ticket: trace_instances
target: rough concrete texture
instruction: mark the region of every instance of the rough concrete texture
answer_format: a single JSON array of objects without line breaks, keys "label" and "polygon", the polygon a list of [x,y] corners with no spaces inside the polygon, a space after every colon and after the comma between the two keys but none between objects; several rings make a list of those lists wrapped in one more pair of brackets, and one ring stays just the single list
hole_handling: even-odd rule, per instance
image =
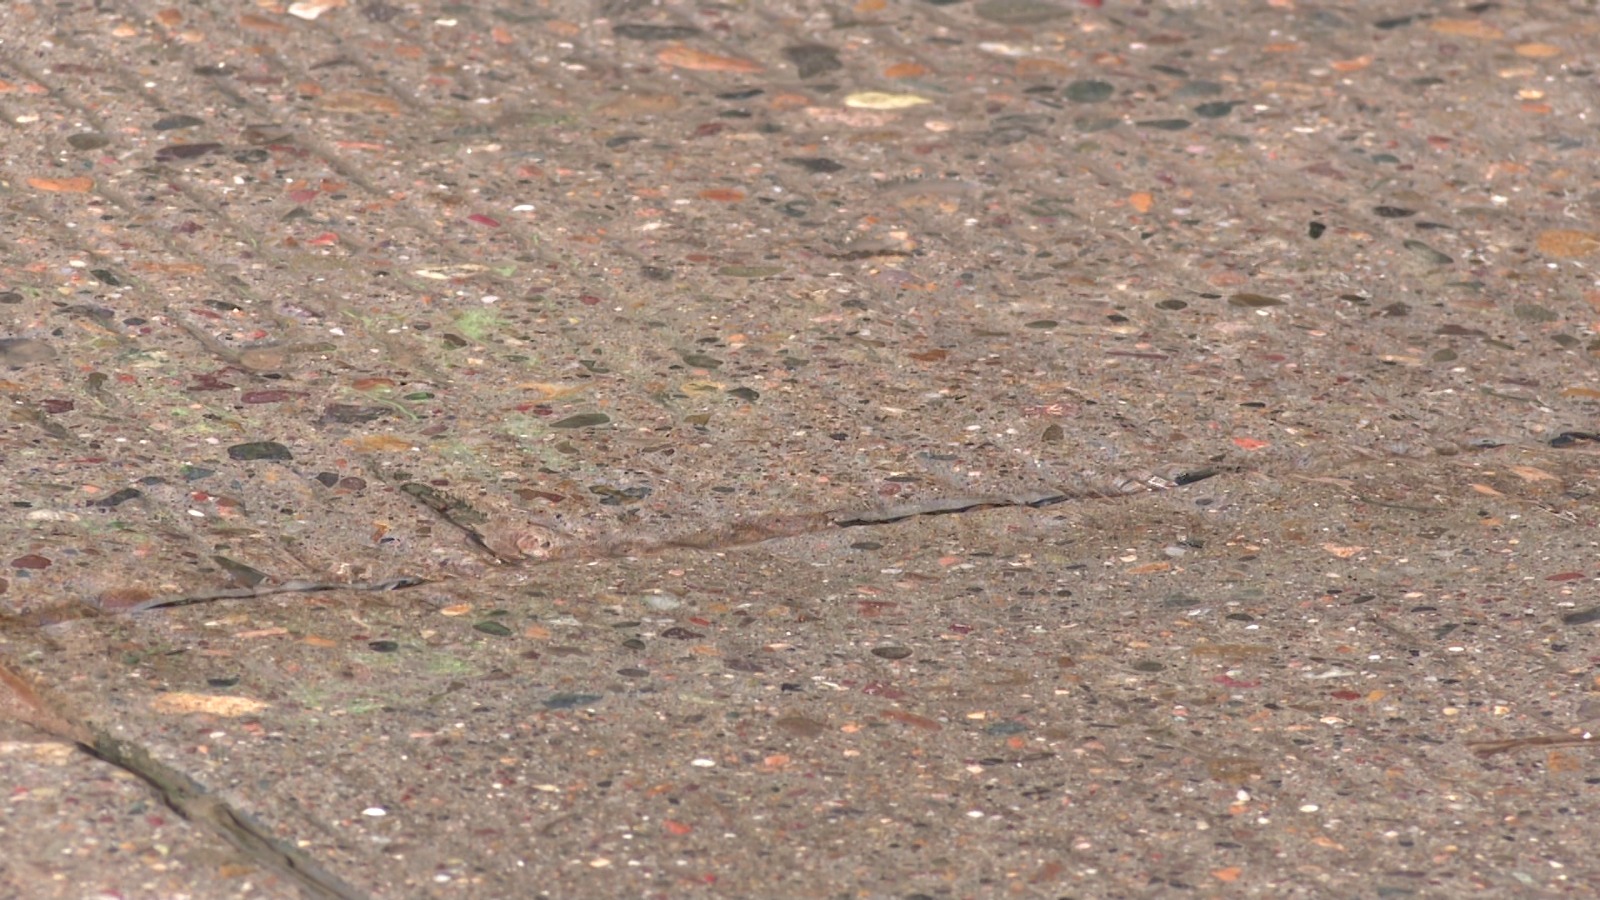
[{"label": "rough concrete texture", "polygon": [[1592,726],[1600,720],[1595,560],[1600,201],[1594,122],[1600,24],[1592,2],[1126,2],[899,0],[767,3],[73,0],[0,10],[0,386],[6,393],[0,611],[2,891],[39,897],[1483,897],[1589,896],[1598,880]]}]

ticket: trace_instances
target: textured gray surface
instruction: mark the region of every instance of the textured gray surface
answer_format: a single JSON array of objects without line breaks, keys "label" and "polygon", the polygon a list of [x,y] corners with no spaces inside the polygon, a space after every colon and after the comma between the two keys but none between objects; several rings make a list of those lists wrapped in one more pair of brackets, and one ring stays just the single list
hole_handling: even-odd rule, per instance
[{"label": "textured gray surface", "polygon": [[[0,21],[0,383],[8,395],[3,644],[11,716],[45,726],[0,759],[17,785],[77,798],[94,816],[9,806],[6,888],[64,897],[51,877],[128,897],[303,892],[319,896],[1134,896],[1175,892],[1272,897],[1581,895],[1597,877],[1584,810],[1599,778],[1585,729],[1600,717],[1593,624],[1597,251],[1591,4],[1059,3],[656,4],[204,3],[13,4]],[[164,787],[193,821],[135,815],[157,795],[69,747],[76,738]],[[178,868],[76,850],[92,840],[178,847]]]}]

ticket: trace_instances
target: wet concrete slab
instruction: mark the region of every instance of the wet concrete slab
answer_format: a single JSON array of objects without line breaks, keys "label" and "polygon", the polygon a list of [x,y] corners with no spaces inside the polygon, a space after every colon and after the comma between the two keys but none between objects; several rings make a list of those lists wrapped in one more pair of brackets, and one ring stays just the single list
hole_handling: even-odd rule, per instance
[{"label": "wet concrete slab", "polygon": [[1593,514],[1596,320],[1592,10],[1547,4],[1082,4],[1019,1],[748,5],[326,2],[18,5],[0,27],[0,203],[0,387],[7,392],[3,655],[16,718],[48,746],[145,781],[194,841],[246,861],[196,875],[196,896],[296,889],[310,896],[1125,895],[1159,889],[1274,896],[1577,892],[1594,877],[1581,801],[1593,788]]}]

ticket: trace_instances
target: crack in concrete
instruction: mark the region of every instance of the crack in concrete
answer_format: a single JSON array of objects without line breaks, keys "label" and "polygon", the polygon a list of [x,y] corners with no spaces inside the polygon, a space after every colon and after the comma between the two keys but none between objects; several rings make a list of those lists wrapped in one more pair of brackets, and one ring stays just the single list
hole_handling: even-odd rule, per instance
[{"label": "crack in concrete", "polygon": [[[1152,474],[1139,477],[1121,477],[1099,484],[1013,496],[978,495],[943,497],[883,508],[773,514],[737,520],[714,527],[675,536],[636,534],[588,536],[567,532],[553,526],[531,523],[516,531],[510,542],[521,556],[510,563],[516,565],[572,558],[590,559],[648,555],[679,549],[721,551],[836,529],[885,525],[926,517],[967,513],[1000,508],[1041,508],[1071,501],[1122,498],[1192,484],[1220,473],[1218,469],[1200,469],[1179,473],[1170,478]],[[493,558],[503,561],[509,556],[505,549],[495,549]]]},{"label": "crack in concrete", "polygon": [[[322,900],[356,900],[365,896],[279,838],[248,814],[219,798],[187,774],[154,758],[146,747],[117,738],[68,711],[61,703],[48,698],[22,676],[0,663],[0,687],[5,688],[16,708],[0,712],[71,743],[91,756],[140,778],[173,812],[226,841],[244,857],[284,878],[305,896]],[[942,498],[880,509],[775,515],[737,522],[677,538],[621,537],[552,548],[546,556],[511,558],[492,549],[482,534],[452,517],[453,506],[435,496],[410,495],[466,533],[469,542],[509,566],[573,556],[615,556],[683,549],[714,550],[735,548],[830,529],[889,525],[925,517],[962,514],[997,508],[1042,508],[1070,501],[1125,496],[1191,484],[1218,474],[1209,468],[1164,478],[1127,479],[1109,491],[1055,491],[1016,496],[963,496]],[[353,584],[294,579],[272,585],[217,590],[149,600],[119,612],[138,613],[230,599],[249,599],[285,593],[345,590],[392,591],[429,583],[429,579],[405,576],[378,582]],[[70,618],[111,614],[81,605],[70,608],[53,608],[5,618],[4,624],[36,626]]]},{"label": "crack in concrete", "polygon": [[[1218,469],[1198,469],[1172,475],[1120,479],[1100,489],[1079,489],[1010,496],[955,496],[875,509],[774,514],[745,519],[675,537],[627,535],[586,538],[542,525],[532,524],[522,531],[535,536],[529,540],[515,540],[516,554],[494,548],[483,533],[451,512],[456,506],[436,494],[421,496],[415,492],[405,492],[464,534],[468,544],[501,566],[509,568],[575,558],[588,559],[651,555],[678,549],[715,552],[827,531],[831,529],[889,525],[927,517],[962,514],[1001,508],[1043,508],[1072,501],[1121,498],[1188,485],[1219,475]],[[338,591],[379,592],[399,590],[435,582],[427,577],[405,575],[377,582],[346,583],[309,579],[293,579],[269,584],[152,598],[120,610],[105,610],[81,603],[43,608],[0,618],[0,626],[32,627],[106,615],[134,614],[227,600],[245,600],[287,593],[314,593]]]},{"label": "crack in concrete", "polygon": [[367,895],[346,884],[298,850],[273,837],[268,829],[252,817],[212,794],[202,785],[182,772],[153,758],[145,747],[113,738],[96,728],[92,743],[78,745],[92,756],[138,777],[153,790],[165,805],[190,822],[205,828],[228,842],[245,857],[285,878],[306,896],[320,900],[359,900]]},{"label": "crack in concrete", "polygon": [[248,599],[285,593],[311,593],[335,591],[379,592],[399,590],[428,583],[431,579],[412,576],[401,576],[383,581],[368,583],[346,583],[300,580],[292,580],[269,586],[225,589],[165,598],[154,598],[128,608],[126,612],[132,613],[171,608],[229,599]]},{"label": "crack in concrete", "polygon": [[204,786],[177,769],[153,758],[146,748],[117,738],[69,711],[64,704],[46,695],[20,674],[0,662],[0,687],[4,688],[14,709],[0,705],[0,712],[69,743],[93,757],[137,777],[151,789],[162,803],[186,820],[224,840],[248,860],[279,875],[313,900],[358,900],[367,896],[329,873],[297,849],[272,836],[269,830],[255,819],[212,794]]},{"label": "crack in concrete", "polygon": [[[1175,473],[1171,478],[1156,475],[1116,479],[1103,486],[1008,496],[975,495],[938,498],[876,509],[773,514],[745,519],[679,536],[616,535],[587,538],[544,525],[528,524],[512,542],[516,552],[495,548],[482,532],[453,512],[459,505],[438,493],[405,492],[465,535],[469,545],[502,567],[511,568],[576,558],[589,559],[652,555],[677,549],[716,552],[842,528],[868,527],[894,524],[927,517],[962,514],[1001,508],[1043,508],[1072,501],[1122,498],[1189,485],[1219,475],[1219,469],[1206,468]],[[40,627],[79,619],[142,613],[227,600],[247,600],[287,593],[315,593],[339,591],[386,592],[432,583],[438,580],[409,574],[374,582],[335,582],[313,579],[293,579],[267,584],[151,598],[121,610],[108,610],[82,602],[39,608],[24,613],[0,615],[0,629]]]},{"label": "crack in concrete", "polygon": [[341,591],[372,592],[393,591],[429,583],[433,580],[414,576],[402,576],[377,582],[363,583],[334,582],[293,579],[270,585],[222,589],[154,598],[120,609],[108,610],[86,602],[72,602],[37,608],[21,613],[0,613],[0,631],[38,628],[77,620],[139,613],[231,599],[251,599],[285,593],[311,593]]}]

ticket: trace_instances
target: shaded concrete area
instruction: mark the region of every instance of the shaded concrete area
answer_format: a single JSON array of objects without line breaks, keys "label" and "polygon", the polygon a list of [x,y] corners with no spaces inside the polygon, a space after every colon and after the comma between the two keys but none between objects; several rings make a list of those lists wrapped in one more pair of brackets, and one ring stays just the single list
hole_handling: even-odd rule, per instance
[{"label": "shaded concrete area", "polygon": [[1028,0],[759,4],[258,2],[15,4],[0,24],[1,384],[7,395],[0,646],[6,688],[0,766],[15,786],[0,832],[26,851],[0,864],[6,889],[29,896],[845,896],[1346,896],[1581,895],[1597,876],[1581,811],[1595,789],[1594,492],[1597,318],[1593,10],[1584,4],[1050,3]]}]

